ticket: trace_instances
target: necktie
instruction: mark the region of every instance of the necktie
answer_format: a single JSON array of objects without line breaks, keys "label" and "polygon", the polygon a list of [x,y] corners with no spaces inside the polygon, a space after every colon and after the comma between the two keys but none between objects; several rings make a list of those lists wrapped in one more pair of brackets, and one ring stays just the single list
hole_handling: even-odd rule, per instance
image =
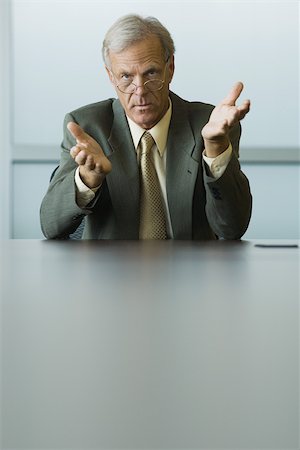
[{"label": "necktie", "polygon": [[145,132],[142,137],[140,143],[140,160],[141,182],[140,207],[140,239],[166,239],[166,230],[165,215],[161,191],[156,171],[151,158],[151,149],[155,142],[152,136],[149,132]]}]

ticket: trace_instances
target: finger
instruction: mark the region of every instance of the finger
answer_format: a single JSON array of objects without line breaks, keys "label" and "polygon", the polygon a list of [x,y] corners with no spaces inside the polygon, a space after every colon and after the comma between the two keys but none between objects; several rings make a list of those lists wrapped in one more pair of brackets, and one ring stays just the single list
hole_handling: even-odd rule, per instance
[{"label": "finger", "polygon": [[84,131],[77,123],[73,122],[69,122],[67,125],[68,130],[69,130],[72,135],[77,141],[78,142],[83,142],[87,140],[88,136]]},{"label": "finger", "polygon": [[244,87],[242,82],[238,82],[236,83],[235,83],[231,90],[221,103],[224,104],[232,106],[234,106],[236,101],[240,95]]},{"label": "finger", "polygon": [[250,110],[250,100],[245,100],[237,109],[239,113],[239,120],[242,120]]},{"label": "finger", "polygon": [[110,161],[106,158],[101,158],[101,160],[96,162],[95,167],[95,171],[99,174],[107,174],[112,170],[112,166]]},{"label": "finger", "polygon": [[243,112],[245,112],[243,111],[249,112],[250,108],[250,100],[246,99],[248,100],[244,100],[242,104],[236,108],[240,111]]},{"label": "finger", "polygon": [[84,165],[86,163],[87,157],[88,156],[84,150],[80,150],[78,154],[77,154],[75,158],[75,162],[79,165]]},{"label": "finger", "polygon": [[92,155],[88,155],[85,162],[85,166],[89,171],[94,170],[95,166],[95,162],[93,157]]},{"label": "finger", "polygon": [[81,147],[77,145],[75,146],[73,146],[70,150],[70,155],[74,158],[76,157],[81,150]]}]

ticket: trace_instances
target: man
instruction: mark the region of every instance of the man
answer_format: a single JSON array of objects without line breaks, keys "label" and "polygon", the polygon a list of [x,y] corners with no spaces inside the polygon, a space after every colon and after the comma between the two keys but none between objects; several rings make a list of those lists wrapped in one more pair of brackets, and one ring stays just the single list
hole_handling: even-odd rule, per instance
[{"label": "man", "polygon": [[221,238],[228,239],[239,239],[246,231],[251,216],[251,197],[248,180],[242,172],[238,160],[238,151],[240,135],[240,121],[249,111],[250,101],[246,100],[239,106],[235,105],[244,87],[241,82],[236,83],[225,99],[215,107],[199,102],[188,102],[180,98],[169,90],[174,71],[174,45],[168,30],[156,19],[130,15],[121,18],[109,29],[103,43],[103,56],[107,73],[119,99],[110,99],[80,108],[66,116],[60,165],[53,178],[41,206],[41,224],[44,235],[48,238],[65,238],[76,229],[85,217],[83,239],[190,239],[205,240]]}]

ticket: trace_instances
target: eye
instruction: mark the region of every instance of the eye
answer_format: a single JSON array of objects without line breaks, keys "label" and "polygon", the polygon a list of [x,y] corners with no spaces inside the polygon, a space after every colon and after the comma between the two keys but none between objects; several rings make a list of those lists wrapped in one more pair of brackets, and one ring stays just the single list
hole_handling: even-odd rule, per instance
[{"label": "eye", "polygon": [[123,73],[122,75],[121,73],[121,80],[123,81],[127,81],[125,82],[130,81],[132,80],[132,76],[131,75],[127,73]]},{"label": "eye", "polygon": [[159,73],[157,69],[150,69],[146,72],[146,76],[149,78],[157,78]]}]

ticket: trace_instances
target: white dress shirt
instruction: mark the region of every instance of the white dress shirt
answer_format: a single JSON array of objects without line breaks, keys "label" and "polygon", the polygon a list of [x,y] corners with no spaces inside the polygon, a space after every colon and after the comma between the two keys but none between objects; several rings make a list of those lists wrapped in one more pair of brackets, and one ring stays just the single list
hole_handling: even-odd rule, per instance
[{"label": "white dress shirt", "polygon": [[[154,127],[147,131],[151,134],[155,142],[152,152],[153,161],[157,174],[162,194],[166,215],[166,221],[168,237],[172,238],[173,236],[168,205],[166,187],[166,147],[169,128],[172,112],[172,107],[171,100],[169,100],[169,108],[163,117]],[[232,149],[231,144],[230,146],[221,154],[215,158],[210,158],[205,155],[205,149],[202,155],[205,162],[208,166],[213,177],[216,179],[220,178],[224,172],[230,160]],[[75,181],[77,189],[77,203],[79,207],[84,207],[94,199],[96,193],[100,186],[92,189],[88,188],[82,181],[79,174],[79,166],[75,173]],[[128,122],[133,141],[137,154],[137,159],[139,162],[139,141],[145,130],[127,117]]]}]

